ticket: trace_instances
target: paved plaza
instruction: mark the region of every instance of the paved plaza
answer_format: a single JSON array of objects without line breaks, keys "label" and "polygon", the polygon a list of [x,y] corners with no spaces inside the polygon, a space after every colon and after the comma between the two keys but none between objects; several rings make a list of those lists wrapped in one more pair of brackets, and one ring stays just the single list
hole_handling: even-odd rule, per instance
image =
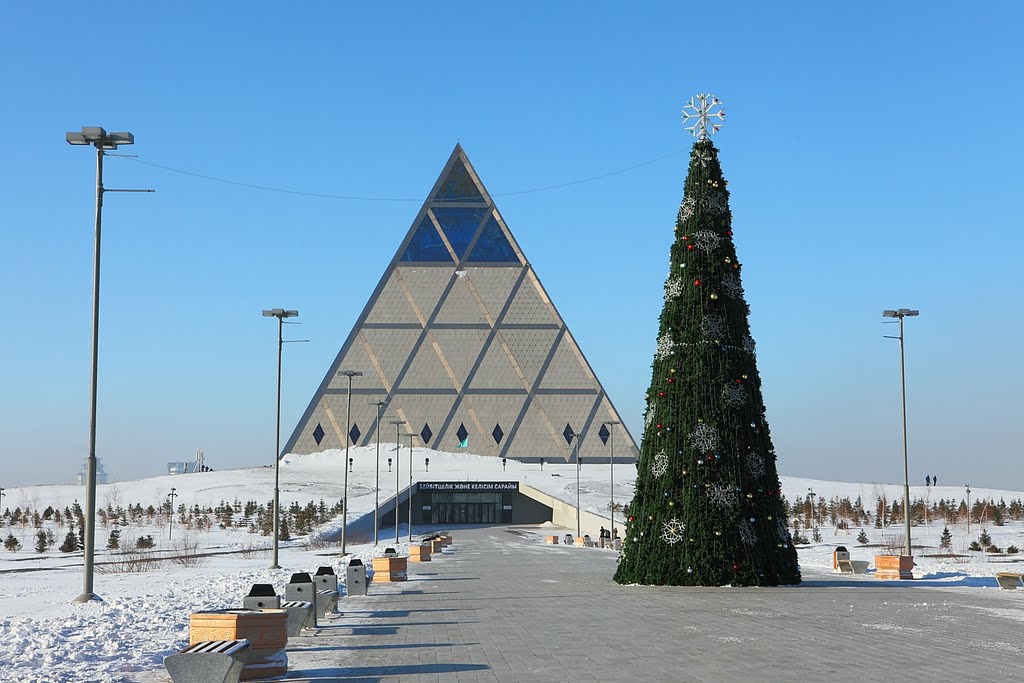
[{"label": "paved plaza", "polygon": [[611,581],[616,559],[611,551],[542,545],[532,529],[490,528],[457,530],[452,550],[428,564],[410,564],[410,580],[403,584],[371,584],[371,596],[344,598],[338,606],[344,612],[327,620],[318,634],[289,641],[290,681],[344,681],[791,681],[1001,680],[1024,679],[1024,592],[981,588],[939,589],[935,581],[883,582],[869,577],[806,573],[803,586],[780,588],[672,588],[619,586]]}]

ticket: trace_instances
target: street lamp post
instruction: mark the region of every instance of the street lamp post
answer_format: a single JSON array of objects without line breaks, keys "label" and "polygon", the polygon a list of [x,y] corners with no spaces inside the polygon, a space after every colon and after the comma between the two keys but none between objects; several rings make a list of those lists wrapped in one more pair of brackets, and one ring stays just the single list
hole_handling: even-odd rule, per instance
[{"label": "street lamp post", "polygon": [[168,539],[171,540],[172,535],[174,512],[174,500],[177,496],[175,487],[171,487],[170,492],[168,495],[169,505],[169,534]]},{"label": "street lamp post", "polygon": [[370,404],[376,406],[376,432],[377,436],[376,445],[375,488],[374,535],[374,545],[376,546],[379,542],[379,502],[380,480],[380,424],[381,412],[386,403],[383,399]]},{"label": "street lamp post", "polygon": [[399,544],[399,505],[400,483],[399,474],[400,470],[399,465],[401,426],[407,423],[403,420],[393,420],[389,422],[395,426],[396,430],[396,439],[395,462],[394,471],[396,475],[396,488],[394,512],[395,518],[395,544]]},{"label": "street lamp post", "polygon": [[403,436],[409,437],[409,446],[410,450],[409,461],[409,483],[407,497],[408,527],[408,535],[409,543],[412,544],[413,528],[412,500],[413,486],[413,438],[417,435],[413,433],[407,433]]},{"label": "street lamp post", "polygon": [[967,530],[968,536],[970,533],[971,516],[970,495],[971,491],[969,483],[965,484],[967,499]]},{"label": "street lamp post", "polygon": [[915,317],[919,315],[919,311],[910,309],[899,309],[895,310],[883,310],[883,317],[899,319],[899,336],[884,335],[888,338],[898,339],[900,344],[901,376],[902,410],[903,440],[905,480],[904,487],[904,500],[905,534],[906,555],[912,557],[911,538],[908,455],[906,405],[905,372],[904,343],[904,334],[903,325],[905,317]]},{"label": "street lamp post", "polygon": [[107,192],[153,192],[153,190],[112,189],[103,187],[103,159],[107,150],[116,150],[121,145],[134,145],[134,135],[129,132],[108,132],[101,127],[83,127],[81,132],[66,132],[66,140],[69,144],[79,146],[93,145],[97,151],[96,174],[95,221],[92,316],[92,339],[89,450],[87,463],[85,527],[84,532],[84,570],[83,593],[73,601],[81,603],[102,599],[93,591],[95,540],[96,494],[97,477],[96,438],[99,315],[101,237],[103,196]]},{"label": "street lamp post", "polygon": [[279,325],[279,338],[277,364],[277,386],[275,446],[274,457],[275,476],[273,524],[273,544],[272,561],[270,568],[275,569],[280,568],[279,561],[279,526],[280,514],[279,510],[280,494],[279,484],[280,444],[280,425],[282,370],[283,328],[284,318],[298,317],[298,311],[277,308],[262,311],[262,316],[278,318]]},{"label": "street lamp post", "polygon": [[341,540],[341,553],[343,556],[347,554],[347,527],[348,499],[348,475],[351,468],[351,460],[349,457],[349,450],[351,439],[351,395],[353,378],[362,376],[363,372],[352,370],[344,370],[337,372],[338,376],[344,376],[348,377],[345,446],[345,458],[344,485],[343,520]]},{"label": "street lamp post", "polygon": [[580,508],[581,502],[581,495],[580,472],[581,468],[580,453],[580,435],[574,433],[574,445],[576,465],[577,501],[577,515],[577,537],[582,536],[581,527],[581,512]]},{"label": "street lamp post", "polygon": [[609,514],[610,526],[608,532],[611,538],[614,534],[614,470],[614,426],[621,424],[621,421],[607,421],[602,424],[602,432],[598,432],[603,441],[606,433],[607,438],[610,443],[610,457],[609,461],[610,467],[610,501]]},{"label": "street lamp post", "polygon": [[812,488],[808,488],[809,493],[808,496],[810,500],[811,523],[812,529],[817,529],[816,510],[814,500],[817,494],[813,490]]}]

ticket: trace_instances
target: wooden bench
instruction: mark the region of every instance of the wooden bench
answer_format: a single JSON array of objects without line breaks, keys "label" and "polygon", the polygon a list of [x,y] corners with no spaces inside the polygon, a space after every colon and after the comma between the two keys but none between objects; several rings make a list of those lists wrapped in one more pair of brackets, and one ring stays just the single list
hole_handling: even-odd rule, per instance
[{"label": "wooden bench", "polygon": [[847,560],[837,560],[838,568],[841,574],[842,573],[865,574],[869,565],[869,561]]},{"label": "wooden bench", "polygon": [[1006,590],[1015,590],[1018,584],[1024,581],[1024,574],[1008,572],[1000,572],[995,575],[1000,588]]},{"label": "wooden bench", "polygon": [[237,683],[243,668],[251,652],[251,645],[247,639],[233,640],[202,641],[192,644],[180,652],[164,658],[164,664],[173,683]]}]

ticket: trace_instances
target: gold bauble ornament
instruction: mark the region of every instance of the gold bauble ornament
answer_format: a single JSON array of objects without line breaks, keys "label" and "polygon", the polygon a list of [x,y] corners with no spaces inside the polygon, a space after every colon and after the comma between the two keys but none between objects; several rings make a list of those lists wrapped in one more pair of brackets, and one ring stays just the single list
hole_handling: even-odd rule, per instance
[{"label": "gold bauble ornament", "polygon": [[713,291],[710,295],[710,298],[713,300],[717,300],[718,298],[718,294],[714,292]]}]

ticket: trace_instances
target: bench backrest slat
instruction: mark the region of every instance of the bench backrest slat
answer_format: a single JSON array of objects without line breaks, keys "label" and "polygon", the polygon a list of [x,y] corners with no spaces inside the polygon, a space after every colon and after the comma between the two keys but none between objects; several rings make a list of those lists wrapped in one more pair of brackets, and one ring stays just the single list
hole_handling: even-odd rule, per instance
[{"label": "bench backrest slat", "polygon": [[195,643],[183,650],[182,653],[207,653],[232,654],[250,646],[249,641],[244,639],[237,640],[203,641]]}]

